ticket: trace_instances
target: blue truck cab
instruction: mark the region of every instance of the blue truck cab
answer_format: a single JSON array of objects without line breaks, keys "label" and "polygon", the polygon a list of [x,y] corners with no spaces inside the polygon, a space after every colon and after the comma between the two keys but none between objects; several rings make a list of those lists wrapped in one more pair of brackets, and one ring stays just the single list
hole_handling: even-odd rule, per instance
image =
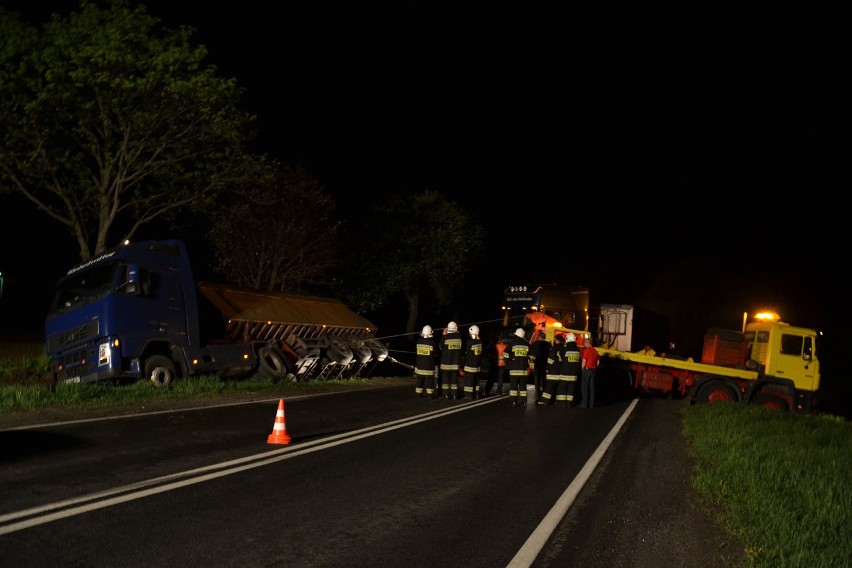
[{"label": "blue truck cab", "polygon": [[248,374],[258,368],[257,345],[219,340],[205,336],[205,331],[220,326],[202,327],[197,292],[185,246],[181,240],[164,240],[122,245],[106,251],[72,268],[56,284],[53,300],[45,321],[46,353],[52,360],[57,382],[87,383],[110,380],[149,379],[158,387],[166,386],[175,378],[201,374]]}]

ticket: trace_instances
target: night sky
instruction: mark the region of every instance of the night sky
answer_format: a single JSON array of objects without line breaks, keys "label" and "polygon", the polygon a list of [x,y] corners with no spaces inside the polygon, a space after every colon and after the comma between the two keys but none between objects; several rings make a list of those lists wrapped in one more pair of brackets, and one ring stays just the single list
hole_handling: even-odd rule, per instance
[{"label": "night sky", "polygon": [[[235,77],[248,90],[244,107],[258,115],[257,151],[307,166],[336,200],[339,214],[355,223],[370,204],[391,195],[435,190],[459,202],[487,232],[488,253],[473,266],[464,298],[450,311],[423,313],[435,327],[451,316],[465,323],[500,317],[501,290],[513,283],[587,285],[598,302],[637,303],[653,295],[658,303],[708,305],[702,325],[738,328],[742,313],[771,305],[791,324],[838,328],[846,319],[844,249],[849,240],[840,194],[849,188],[850,96],[845,84],[850,68],[848,9],[819,1],[793,15],[775,11],[771,3],[722,2],[684,8],[645,10],[636,3],[609,3],[604,7],[554,11],[526,2],[330,2],[243,1],[239,2],[145,1],[150,13],[173,25],[190,24],[223,75]],[[38,330],[48,303],[42,288],[78,260],[70,237],[17,198],[0,197],[3,246],[0,267],[8,279],[5,310],[32,304]],[[0,0],[0,5],[22,13],[33,22],[54,10],[67,11],[78,3]],[[403,330],[405,313],[375,314],[388,334]],[[45,234],[58,245],[43,245]]]}]

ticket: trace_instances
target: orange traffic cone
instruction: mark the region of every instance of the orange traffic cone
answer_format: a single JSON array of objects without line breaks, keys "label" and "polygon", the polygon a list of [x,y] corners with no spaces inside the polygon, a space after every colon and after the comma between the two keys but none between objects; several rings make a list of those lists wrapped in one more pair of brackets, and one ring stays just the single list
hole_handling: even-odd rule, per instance
[{"label": "orange traffic cone", "polygon": [[272,433],[268,436],[267,443],[282,444],[290,444],[291,438],[286,431],[286,425],[284,405],[284,399],[280,399],[277,411],[274,425]]}]

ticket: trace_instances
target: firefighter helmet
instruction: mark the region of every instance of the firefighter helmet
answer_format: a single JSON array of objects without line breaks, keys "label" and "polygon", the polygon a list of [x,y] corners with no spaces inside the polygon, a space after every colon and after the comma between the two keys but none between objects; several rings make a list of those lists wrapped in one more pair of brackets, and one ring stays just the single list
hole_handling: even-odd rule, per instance
[{"label": "firefighter helmet", "polygon": [[456,322],[452,321],[448,322],[447,331],[449,333],[454,333],[458,332],[458,328]]},{"label": "firefighter helmet", "polygon": [[574,333],[570,332],[569,332],[566,337],[566,341],[569,342],[576,342],[576,337]]},{"label": "firefighter helmet", "polygon": [[477,325],[474,325],[470,326],[469,331],[471,337],[474,338],[478,337],[480,331],[478,326]]},{"label": "firefighter helmet", "polygon": [[422,337],[427,338],[431,338],[433,335],[433,330],[431,326],[427,325],[425,325],[422,329],[421,333]]},{"label": "firefighter helmet", "polygon": [[516,336],[522,339],[526,338],[525,337],[525,332],[523,328],[517,328],[514,333],[515,333]]}]

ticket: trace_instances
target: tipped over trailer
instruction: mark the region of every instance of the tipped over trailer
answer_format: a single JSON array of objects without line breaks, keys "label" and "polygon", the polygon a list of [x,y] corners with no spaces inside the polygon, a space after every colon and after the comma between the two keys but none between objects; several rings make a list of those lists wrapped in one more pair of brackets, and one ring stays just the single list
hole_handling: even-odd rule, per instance
[{"label": "tipped over trailer", "polygon": [[352,378],[369,374],[377,364],[388,359],[388,347],[375,337],[375,326],[367,319],[351,310],[339,300],[323,297],[251,290],[200,281],[197,286],[200,293],[225,319],[225,338],[232,342],[264,342],[259,361],[260,372],[273,378],[290,378],[295,380]]},{"label": "tipped over trailer", "polygon": [[374,365],[388,358],[388,348],[375,337],[375,325],[334,299],[250,290],[194,281],[184,242],[178,239],[127,244],[110,249],[70,269],[58,282],[45,322],[45,341],[56,381],[85,383],[121,379],[148,379],[157,387],[167,386],[173,379],[212,373],[224,378],[252,376],[297,380],[355,377],[369,372]]}]

